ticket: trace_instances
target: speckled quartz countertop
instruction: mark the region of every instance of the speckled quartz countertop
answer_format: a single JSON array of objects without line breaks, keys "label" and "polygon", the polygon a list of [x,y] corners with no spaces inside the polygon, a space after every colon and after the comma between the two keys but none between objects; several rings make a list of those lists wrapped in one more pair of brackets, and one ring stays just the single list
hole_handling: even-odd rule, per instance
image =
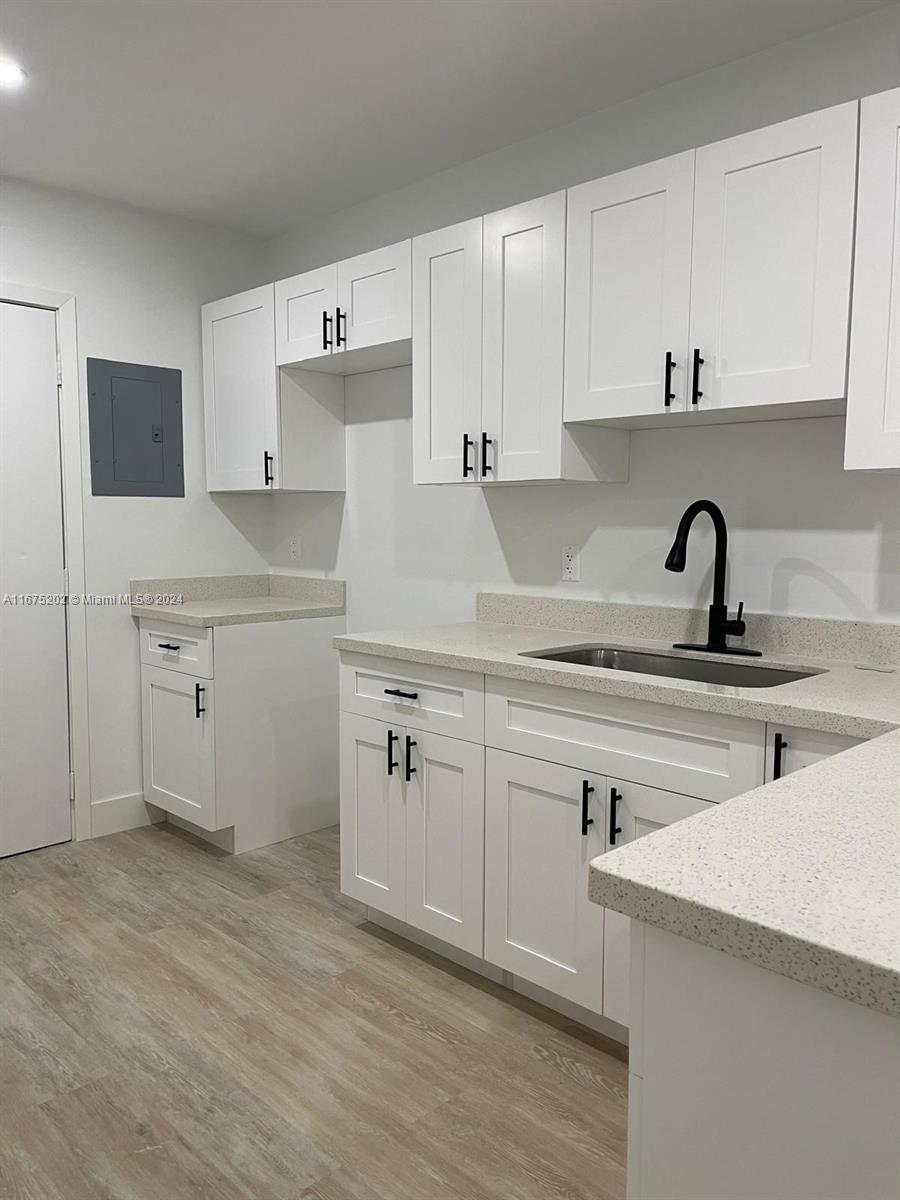
[{"label": "speckled quartz countertop", "polygon": [[[131,605],[132,615],[196,627],[204,627],[334,616],[345,614],[345,583],[340,581],[273,573],[268,575],[206,576],[131,580],[130,596],[143,601]],[[178,596],[182,599],[173,603],[170,598]]]}]

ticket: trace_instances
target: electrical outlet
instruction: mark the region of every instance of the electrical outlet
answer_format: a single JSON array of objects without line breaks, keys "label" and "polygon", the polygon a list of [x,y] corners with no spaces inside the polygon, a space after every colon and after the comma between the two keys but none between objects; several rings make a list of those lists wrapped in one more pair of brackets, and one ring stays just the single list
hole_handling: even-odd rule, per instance
[{"label": "electrical outlet", "polygon": [[565,546],[562,551],[562,570],[561,579],[565,582],[576,582],[580,581],[580,551],[578,547],[574,546]]},{"label": "electrical outlet", "polygon": [[300,537],[296,535],[291,537],[290,542],[290,558],[292,562],[299,562],[301,550]]}]

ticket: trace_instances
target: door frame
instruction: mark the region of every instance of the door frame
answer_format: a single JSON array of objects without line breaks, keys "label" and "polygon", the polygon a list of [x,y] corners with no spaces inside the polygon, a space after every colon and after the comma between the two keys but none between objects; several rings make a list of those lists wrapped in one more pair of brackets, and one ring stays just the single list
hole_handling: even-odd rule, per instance
[{"label": "door frame", "polygon": [[[59,416],[63,511],[63,543],[69,595],[84,595],[86,591],[83,507],[83,446],[88,445],[80,401],[77,341],[76,300],[73,294],[47,290],[0,279],[0,302],[53,311],[55,315],[59,374]],[[87,665],[87,632],[85,606],[67,604],[66,609],[66,627],[70,763],[75,775],[72,838],[77,841],[91,838],[91,812],[92,794]]]}]

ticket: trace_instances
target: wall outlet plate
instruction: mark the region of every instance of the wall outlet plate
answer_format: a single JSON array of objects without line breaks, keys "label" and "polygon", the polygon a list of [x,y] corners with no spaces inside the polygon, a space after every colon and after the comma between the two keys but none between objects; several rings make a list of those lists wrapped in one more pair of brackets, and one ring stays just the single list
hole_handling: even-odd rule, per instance
[{"label": "wall outlet plate", "polygon": [[300,562],[301,546],[301,541],[299,535],[295,535],[291,537],[289,545],[290,560],[293,562]]},{"label": "wall outlet plate", "polygon": [[562,567],[561,578],[563,582],[576,582],[580,581],[580,549],[575,546],[567,546],[562,548]]}]

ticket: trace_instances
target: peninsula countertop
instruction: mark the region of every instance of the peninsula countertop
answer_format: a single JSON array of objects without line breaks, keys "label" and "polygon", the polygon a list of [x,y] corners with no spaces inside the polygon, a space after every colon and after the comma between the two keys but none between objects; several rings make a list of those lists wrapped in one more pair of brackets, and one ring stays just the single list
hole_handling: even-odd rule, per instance
[{"label": "peninsula countertop", "polygon": [[132,616],[198,627],[204,627],[336,616],[345,614],[345,583],[337,580],[273,573],[252,575],[206,576],[132,580],[130,586]]}]

